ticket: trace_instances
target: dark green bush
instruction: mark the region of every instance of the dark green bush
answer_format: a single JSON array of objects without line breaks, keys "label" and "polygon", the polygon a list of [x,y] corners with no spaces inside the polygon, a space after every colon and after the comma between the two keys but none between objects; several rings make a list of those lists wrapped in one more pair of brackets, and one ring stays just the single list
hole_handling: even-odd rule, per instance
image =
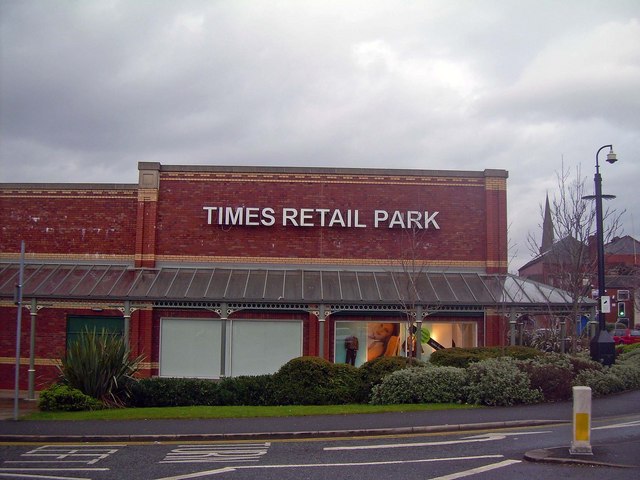
[{"label": "dark green bush", "polygon": [[360,373],[362,380],[362,386],[358,401],[365,403],[369,401],[373,387],[381,383],[384,377],[396,371],[415,366],[425,366],[422,362],[412,358],[396,356],[383,356],[367,362],[360,367]]},{"label": "dark green bush", "polygon": [[525,360],[535,358],[544,353],[530,347],[514,346],[508,346],[506,347],[485,347],[463,348],[449,348],[435,351],[431,355],[429,360],[432,364],[440,366],[452,366],[460,368],[465,368],[474,363],[491,358],[508,357],[518,360]]},{"label": "dark green bush", "polygon": [[280,370],[273,375],[272,384],[271,403],[279,405],[318,405],[356,402],[361,388],[361,383],[358,369],[352,366],[343,364],[335,364],[318,357],[307,356],[294,359],[285,364]]},{"label": "dark green bush", "polygon": [[79,390],[66,385],[59,384],[55,384],[40,392],[39,401],[39,408],[43,411],[75,411],[98,410],[104,408],[103,404],[98,400],[83,393]]},{"label": "dark green bush", "polygon": [[271,404],[270,398],[272,390],[272,375],[260,375],[256,376],[242,376],[224,379],[219,383],[220,393],[220,399],[226,399],[226,405],[234,405],[239,406],[243,405],[262,406]]},{"label": "dark green bush", "polygon": [[557,401],[568,400],[572,398],[572,384],[574,377],[573,369],[570,361],[566,356],[558,354],[551,353],[546,355],[540,356],[534,359],[524,360],[517,363],[520,369],[528,375],[530,382],[531,388],[541,391],[545,401]]},{"label": "dark green bush", "polygon": [[131,387],[131,406],[140,407],[192,406],[197,405],[224,405],[226,400],[220,396],[220,384],[212,380],[180,378],[146,378],[138,381]]}]

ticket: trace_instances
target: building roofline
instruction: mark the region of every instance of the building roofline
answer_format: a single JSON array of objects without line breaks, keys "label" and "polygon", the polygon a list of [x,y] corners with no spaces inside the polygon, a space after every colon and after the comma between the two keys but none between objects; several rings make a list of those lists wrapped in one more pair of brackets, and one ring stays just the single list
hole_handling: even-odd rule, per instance
[{"label": "building roofline", "polygon": [[277,173],[284,174],[290,173],[295,174],[318,174],[355,175],[416,176],[458,177],[462,178],[467,177],[482,178],[487,177],[508,178],[508,171],[501,169],[486,169],[482,171],[402,169],[354,168],[312,167],[238,166],[208,165],[164,165],[157,162],[139,162],[138,170],[156,170],[162,172],[183,172],[242,173],[268,173],[273,174]]}]

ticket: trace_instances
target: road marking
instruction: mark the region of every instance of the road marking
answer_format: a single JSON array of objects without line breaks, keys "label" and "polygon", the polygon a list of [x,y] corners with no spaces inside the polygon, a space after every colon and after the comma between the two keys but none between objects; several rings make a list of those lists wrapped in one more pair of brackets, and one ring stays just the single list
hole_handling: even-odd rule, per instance
[{"label": "road marking", "polygon": [[620,428],[624,428],[640,426],[640,420],[636,420],[638,421],[634,421],[616,424],[608,425],[597,427],[592,428],[592,430],[600,430],[607,429]]},{"label": "road marking", "polygon": [[496,434],[492,433],[486,433],[478,435],[473,436],[463,437],[465,439],[477,439],[494,438],[498,440],[504,439],[509,436],[533,435],[537,434],[541,434],[552,433],[551,431],[527,431],[525,432],[512,432]]},{"label": "road marking", "polygon": [[409,443],[391,444],[371,445],[353,446],[331,447],[326,447],[322,450],[329,451],[360,450],[381,449],[404,448],[434,446],[453,445],[471,443],[475,443],[498,440],[501,439],[496,437],[491,437],[487,438],[454,440],[450,441],[429,442]]},{"label": "road marking", "polygon": [[436,477],[429,480],[452,480],[469,476],[509,466],[515,464],[521,463],[521,460],[506,460],[501,462],[480,467],[439,477]]},{"label": "road marking", "polygon": [[205,471],[201,472],[197,472],[189,474],[167,477],[160,478],[154,480],[184,480],[203,477],[211,475],[215,475],[220,473],[233,472],[237,469],[234,468],[227,467],[219,469]]},{"label": "road marking", "polygon": [[[25,458],[25,460],[14,460],[6,461],[5,463],[33,464],[40,463],[56,463],[61,464],[75,463],[94,464],[104,459],[117,452],[121,448],[111,445],[102,445],[98,446],[84,445],[44,445],[20,455],[21,458]],[[26,460],[26,458],[36,458],[39,460]]]},{"label": "road marking", "polygon": [[165,477],[153,480],[183,480],[196,478],[244,469],[280,469],[293,468],[297,469],[302,468],[352,467],[357,466],[373,466],[394,465],[414,463],[425,463],[472,460],[505,458],[503,455],[481,455],[477,456],[457,457],[432,458],[425,459],[370,462],[336,463],[273,465],[244,465],[193,473],[185,475],[181,475],[173,477]]},{"label": "road marking", "polygon": [[0,477],[6,477],[15,479],[16,478],[20,478],[52,480],[91,480],[90,478],[84,477],[64,477],[47,475],[43,475],[14,473],[0,473]]},{"label": "road marking", "polygon": [[460,444],[493,441],[502,440],[510,436],[529,435],[533,434],[552,433],[548,431],[541,431],[539,432],[521,432],[494,434],[490,433],[467,437],[457,440],[430,442],[406,443],[356,446],[328,447],[323,448],[326,451],[361,450],[383,449],[402,448],[436,446],[455,445]]},{"label": "road marking", "polygon": [[266,455],[271,444],[268,442],[263,443],[239,444],[213,445],[180,445],[168,453],[160,463],[194,463],[247,462],[258,462],[262,456]]}]

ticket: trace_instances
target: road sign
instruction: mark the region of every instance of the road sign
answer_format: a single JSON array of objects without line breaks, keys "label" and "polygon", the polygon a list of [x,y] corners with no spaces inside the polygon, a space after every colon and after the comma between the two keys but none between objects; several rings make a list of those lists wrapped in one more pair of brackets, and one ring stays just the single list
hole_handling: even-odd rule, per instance
[{"label": "road sign", "polygon": [[611,306],[610,297],[605,295],[601,297],[601,312],[604,313],[610,313],[611,311]]}]

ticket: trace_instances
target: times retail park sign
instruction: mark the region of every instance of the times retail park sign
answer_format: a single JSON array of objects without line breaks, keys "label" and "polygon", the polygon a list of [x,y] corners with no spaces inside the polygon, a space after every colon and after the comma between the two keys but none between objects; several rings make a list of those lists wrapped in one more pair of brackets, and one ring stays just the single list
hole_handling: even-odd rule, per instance
[{"label": "times retail park sign", "polygon": [[378,228],[433,229],[441,229],[436,219],[439,212],[419,211],[412,210],[400,211],[374,210],[372,215],[367,215],[356,209],[298,208],[283,208],[279,210],[269,207],[241,207],[203,206],[208,225],[235,226],[257,226],[272,227],[276,225],[298,227]]}]

